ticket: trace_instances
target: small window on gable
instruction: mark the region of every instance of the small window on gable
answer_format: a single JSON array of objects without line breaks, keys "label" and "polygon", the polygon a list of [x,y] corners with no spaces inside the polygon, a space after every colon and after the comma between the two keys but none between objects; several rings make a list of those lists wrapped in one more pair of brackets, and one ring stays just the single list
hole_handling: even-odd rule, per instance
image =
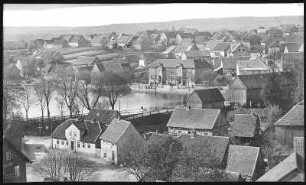
[{"label": "small window on gable", "polygon": [[7,151],[9,152],[6,152],[6,160],[8,161],[12,159],[13,159],[13,155],[11,151]]}]

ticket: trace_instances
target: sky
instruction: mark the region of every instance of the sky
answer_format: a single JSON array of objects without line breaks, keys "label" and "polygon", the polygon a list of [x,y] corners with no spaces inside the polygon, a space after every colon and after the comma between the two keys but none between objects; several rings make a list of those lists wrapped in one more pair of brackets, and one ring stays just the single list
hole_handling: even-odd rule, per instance
[{"label": "sky", "polygon": [[15,26],[20,27],[27,26],[31,27],[60,26],[70,27],[89,26],[97,26],[113,24],[132,23],[157,22],[162,22],[178,20],[191,19],[219,18],[228,17],[237,17],[248,16],[261,17],[284,16],[293,16],[300,15],[304,16],[304,4],[300,3],[284,4],[217,4],[195,3],[179,3],[175,4],[116,4],[112,5],[92,4],[29,4],[4,4],[3,9],[3,26]]}]

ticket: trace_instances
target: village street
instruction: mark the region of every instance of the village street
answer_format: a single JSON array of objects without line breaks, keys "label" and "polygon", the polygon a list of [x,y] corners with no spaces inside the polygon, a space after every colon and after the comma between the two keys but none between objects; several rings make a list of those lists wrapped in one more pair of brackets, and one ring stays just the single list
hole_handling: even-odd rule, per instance
[{"label": "village street", "polygon": [[[44,178],[40,176],[36,171],[35,173],[34,167],[46,154],[51,146],[51,139],[48,137],[24,136],[24,150],[27,155],[33,163],[31,164],[27,164],[27,182],[43,182]],[[98,169],[94,173],[89,181],[136,181],[136,179],[133,175],[128,173],[127,171],[120,167],[115,166],[101,158],[96,158],[83,155],[83,157],[95,162],[95,166],[92,167]]]}]

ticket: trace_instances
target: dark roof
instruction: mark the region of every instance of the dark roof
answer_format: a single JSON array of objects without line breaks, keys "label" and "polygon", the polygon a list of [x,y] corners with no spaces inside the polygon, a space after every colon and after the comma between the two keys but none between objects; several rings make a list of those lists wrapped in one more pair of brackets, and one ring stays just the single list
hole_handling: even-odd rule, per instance
[{"label": "dark roof", "polygon": [[51,136],[52,138],[61,139],[66,139],[65,135],[65,131],[69,126],[73,124],[80,130],[81,136],[80,141],[82,142],[91,143],[95,143],[102,132],[103,131],[100,124],[96,122],[92,123],[91,122],[87,122],[80,120],[69,119],[64,122],[56,127]]},{"label": "dark roof", "polygon": [[299,50],[303,45],[303,43],[286,43],[285,46],[286,49],[287,47],[288,52],[299,52]]},{"label": "dark roof", "polygon": [[120,115],[118,111],[117,110],[97,109],[91,109],[88,114],[84,119],[85,120],[89,121],[93,120],[108,124],[112,121],[113,118],[118,118]]},{"label": "dark roof", "polygon": [[53,45],[64,45],[62,44],[66,41],[65,40],[59,39],[55,39],[53,43]]},{"label": "dark roof", "polygon": [[193,58],[191,59],[202,57],[210,57],[210,55],[208,51],[206,50],[202,51],[196,50],[193,50],[189,51],[185,51],[185,53],[188,59],[189,58]]},{"label": "dark roof", "polygon": [[265,34],[263,38],[262,38],[260,42],[262,43],[266,43],[271,41],[272,39],[271,35],[269,34]]},{"label": "dark roof", "polygon": [[304,105],[296,105],[288,112],[273,125],[280,126],[304,126]]},{"label": "dark roof", "polygon": [[81,35],[74,35],[70,38],[69,42],[71,43],[75,43],[82,39],[83,38],[85,38]]},{"label": "dark roof", "polygon": [[198,95],[202,102],[203,103],[207,103],[216,102],[225,101],[224,97],[223,96],[219,90],[218,88],[210,88],[208,89],[194,90],[190,96],[189,95],[189,99],[194,93]]},{"label": "dark roof", "polygon": [[178,33],[182,33],[180,32],[164,32],[168,39],[171,38],[175,38]]},{"label": "dark roof", "polygon": [[104,64],[102,63],[97,63],[94,65],[96,65],[100,72],[101,72],[105,71]]},{"label": "dark roof", "polygon": [[229,145],[228,156],[226,169],[225,170],[227,171],[240,173],[243,177],[246,176],[253,177],[260,152],[260,148],[259,147],[255,147],[238,145]]},{"label": "dark roof", "polygon": [[288,36],[287,36],[284,38],[285,42],[291,43],[295,42],[293,43],[304,43],[304,35],[290,35]]},{"label": "dark roof", "polygon": [[124,71],[125,70],[125,66],[130,64],[128,63],[124,63],[112,61],[105,61],[104,60],[103,65],[105,69],[105,70],[112,71],[116,73],[119,73]]},{"label": "dark roof", "polygon": [[220,109],[191,109],[189,110],[185,108],[175,108],[167,124],[167,127],[177,127],[181,128],[200,129],[211,129],[215,126],[216,122],[217,119],[221,112]]},{"label": "dark roof", "polygon": [[[260,74],[244,75],[240,75],[235,78],[239,78],[246,87],[247,88],[249,89],[262,88],[263,84],[265,84],[269,78],[272,73],[268,73],[264,74]],[[286,85],[290,85],[295,84],[294,81],[294,77],[291,73],[287,72],[283,72],[281,73],[277,73],[278,78],[280,79],[280,83],[282,86]]]},{"label": "dark roof", "polygon": [[79,72],[86,70],[90,72],[92,71],[93,67],[94,66],[76,66],[76,68],[77,68]]},{"label": "dark roof", "polygon": [[202,43],[202,44],[210,39],[206,36],[196,36],[195,39],[196,43]]},{"label": "dark roof", "polygon": [[296,173],[293,171],[297,170],[301,173],[304,173],[304,159],[295,152],[289,156],[271,169],[257,180],[258,181],[274,181],[272,182],[280,181],[291,173]]},{"label": "dark roof", "polygon": [[216,51],[225,51],[229,49],[230,49],[230,44],[226,43],[217,43],[217,44],[214,48],[213,50]]},{"label": "dark roof", "polygon": [[177,46],[174,50],[173,53],[182,53],[186,51],[189,51],[193,48],[191,47],[197,46],[193,43],[188,44],[184,43],[181,43],[178,45]]},{"label": "dark roof", "polygon": [[133,126],[131,123],[131,122],[124,120],[120,120],[115,118],[115,119],[112,120],[110,124],[100,137],[101,141],[102,140],[116,144],[119,140],[121,137],[125,132],[129,126]]},{"label": "dark roof", "polygon": [[91,40],[92,43],[100,43],[106,38],[99,36],[94,36]]},{"label": "dark roof", "polygon": [[254,134],[256,126],[256,118],[251,115],[252,114],[235,114],[233,126],[232,133],[233,136],[240,137],[254,137]]},{"label": "dark roof", "polygon": [[269,68],[264,62],[259,59],[257,60],[237,60],[239,68],[239,70],[248,69],[258,69],[269,70]]},{"label": "dark roof", "polygon": [[280,45],[279,41],[272,41],[268,46],[268,48],[279,47],[280,47]]},{"label": "dark roof", "polygon": [[179,140],[182,144],[185,149],[189,150],[190,148],[194,148],[194,147],[200,150],[199,154],[200,153],[202,154],[206,157],[210,159],[208,162],[213,163],[216,165],[221,165],[223,160],[224,160],[225,156],[229,143],[229,137],[215,136],[198,136],[192,137],[188,135],[180,135]]},{"label": "dark roof", "polygon": [[188,38],[189,39],[194,39],[194,35],[191,33],[179,33],[179,35],[180,35],[182,39]]},{"label": "dark roof", "polygon": [[99,55],[95,56],[101,61],[104,61],[113,59],[119,57],[123,56],[119,53],[109,53],[107,54]]}]

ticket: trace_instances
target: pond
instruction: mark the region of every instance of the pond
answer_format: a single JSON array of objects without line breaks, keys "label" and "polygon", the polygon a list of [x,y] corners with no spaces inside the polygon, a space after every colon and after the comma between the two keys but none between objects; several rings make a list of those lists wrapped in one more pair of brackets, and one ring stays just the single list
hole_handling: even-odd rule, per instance
[{"label": "pond", "polygon": [[[178,105],[183,105],[187,98],[187,95],[175,94],[161,94],[133,92],[120,98],[119,98],[115,105],[115,109],[122,111],[140,109],[142,106],[144,110],[159,109],[177,106]],[[35,93],[33,86],[27,86],[30,91],[30,98],[35,104],[30,107],[29,112],[29,118],[37,117],[41,117],[41,111],[40,106]],[[52,97],[50,104],[50,112],[51,116],[59,116],[61,113],[60,97],[56,91],[55,91]],[[62,106],[64,115],[69,115],[69,110],[65,106],[64,102]],[[79,110],[84,113],[88,113],[87,109],[83,107],[83,110]],[[21,111],[23,116],[25,117],[25,111],[21,106]],[[48,115],[47,114],[45,109],[44,116]]]}]

